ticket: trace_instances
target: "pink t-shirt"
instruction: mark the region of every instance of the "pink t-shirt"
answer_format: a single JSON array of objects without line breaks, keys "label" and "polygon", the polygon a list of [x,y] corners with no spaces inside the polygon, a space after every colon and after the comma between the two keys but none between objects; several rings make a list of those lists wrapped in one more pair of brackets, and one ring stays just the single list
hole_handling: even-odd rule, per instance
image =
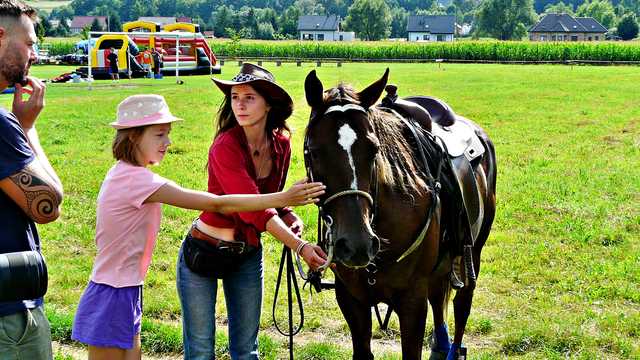
[{"label": "pink t-shirt", "polygon": [[97,253],[91,278],[93,282],[119,287],[142,285],[149,266],[159,230],[161,215],[161,203],[143,203],[147,198],[168,181],[144,167],[132,165],[123,161],[118,161],[107,174],[98,196],[96,231]]}]

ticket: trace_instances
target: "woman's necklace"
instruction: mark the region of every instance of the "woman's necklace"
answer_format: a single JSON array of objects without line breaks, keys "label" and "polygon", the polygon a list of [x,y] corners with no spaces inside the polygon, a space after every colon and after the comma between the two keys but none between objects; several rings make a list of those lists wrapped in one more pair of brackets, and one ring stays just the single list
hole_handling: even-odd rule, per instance
[{"label": "woman's necklace", "polygon": [[[267,148],[268,150],[268,139],[265,135],[265,141],[260,148],[254,147],[252,154],[254,161],[254,165],[258,164],[258,166],[254,166],[256,169],[256,178],[260,179],[264,177],[262,173],[265,168],[269,163],[269,158]],[[268,156],[262,156],[266,154]]]}]

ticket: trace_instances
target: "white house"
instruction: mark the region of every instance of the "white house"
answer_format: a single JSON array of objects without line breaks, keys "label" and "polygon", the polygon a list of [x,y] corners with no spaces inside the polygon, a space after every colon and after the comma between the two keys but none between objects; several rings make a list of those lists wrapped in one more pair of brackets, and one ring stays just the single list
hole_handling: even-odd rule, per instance
[{"label": "white house", "polygon": [[336,15],[323,16],[309,15],[304,16],[300,16],[298,22],[299,39],[302,40],[329,41],[350,41],[354,40],[355,36],[354,32],[346,32],[340,31],[340,17]]},{"label": "white house", "polygon": [[447,41],[453,41],[456,28],[455,17],[454,15],[409,15],[407,22],[407,39],[410,41],[428,41],[432,42]]}]

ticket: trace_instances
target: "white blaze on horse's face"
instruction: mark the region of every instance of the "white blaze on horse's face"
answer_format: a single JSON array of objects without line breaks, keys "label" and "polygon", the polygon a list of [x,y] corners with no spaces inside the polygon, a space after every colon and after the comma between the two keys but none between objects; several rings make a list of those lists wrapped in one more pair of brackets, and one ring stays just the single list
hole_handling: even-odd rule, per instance
[{"label": "white blaze on horse's face", "polygon": [[353,129],[347,124],[344,124],[338,131],[339,136],[338,143],[347,153],[350,165],[352,169],[353,175],[353,180],[351,184],[351,189],[357,189],[357,182],[356,171],[354,162],[351,151],[352,146],[357,139],[357,135]]}]

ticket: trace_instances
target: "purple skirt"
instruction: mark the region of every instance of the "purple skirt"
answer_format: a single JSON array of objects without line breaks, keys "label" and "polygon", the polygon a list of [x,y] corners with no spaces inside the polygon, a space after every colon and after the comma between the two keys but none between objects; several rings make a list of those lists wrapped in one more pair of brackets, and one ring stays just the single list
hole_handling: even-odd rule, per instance
[{"label": "purple skirt", "polygon": [[81,298],[76,312],[72,329],[72,339],[93,346],[126,349],[133,349],[134,336],[140,333],[142,314],[142,286],[137,286],[118,288],[90,281]]}]

